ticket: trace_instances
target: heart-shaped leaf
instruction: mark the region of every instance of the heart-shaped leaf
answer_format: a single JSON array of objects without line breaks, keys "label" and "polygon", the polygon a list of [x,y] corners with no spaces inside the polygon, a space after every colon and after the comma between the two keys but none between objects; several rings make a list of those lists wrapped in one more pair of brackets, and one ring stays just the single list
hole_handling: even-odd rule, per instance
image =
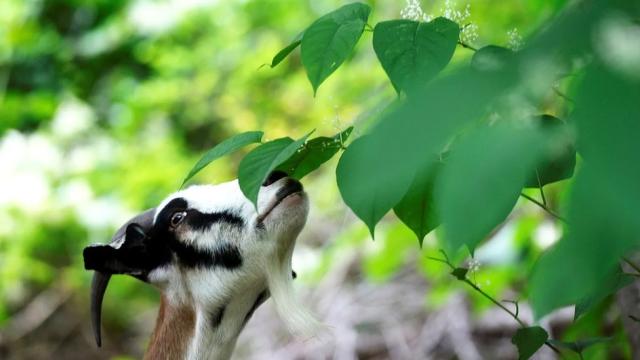
[{"label": "heart-shaped leaf", "polygon": [[316,169],[331,158],[342,148],[352,132],[353,127],[350,127],[332,137],[317,137],[306,142],[301,149],[290,158],[279,166],[278,169],[284,171],[292,178],[300,179]]},{"label": "heart-shaped leaf", "polygon": [[402,161],[402,154],[397,153],[397,149],[384,147],[384,140],[368,135],[357,139],[350,144],[341,157],[336,170],[336,176],[339,190],[344,201],[359,218],[364,221],[373,237],[375,226],[386,213],[401,200],[408,189],[414,174],[407,167],[401,167],[394,171],[389,171],[388,163]]},{"label": "heart-shaped leaf", "polygon": [[370,12],[370,6],[360,3],[352,3],[342,7],[317,19],[304,33],[301,43],[301,49],[302,63],[306,70],[308,78],[312,85],[315,94],[320,84],[340,66],[350,54],[362,34]]},{"label": "heart-shaped leaf", "polygon": [[476,129],[456,144],[448,160],[436,182],[436,204],[444,229],[445,246],[450,254],[456,251],[465,244],[471,251],[498,225],[504,221],[516,203],[528,173],[541,153],[540,136],[536,129],[521,129],[503,126]]},{"label": "heart-shaped leaf", "polygon": [[435,77],[449,62],[455,50],[458,41],[460,28],[458,24],[446,18],[440,17],[427,23],[408,20],[395,20],[380,22],[375,26],[373,40],[374,49],[379,60],[397,92],[403,91],[408,93],[413,88],[423,84]]},{"label": "heart-shaped leaf", "polygon": [[261,131],[250,131],[236,135],[221,142],[206,152],[190,171],[183,181],[181,187],[185,185],[187,181],[212,162],[221,157],[252,143],[258,143],[262,140],[263,132]]},{"label": "heart-shaped leaf", "polygon": [[544,345],[548,338],[548,333],[542,328],[538,326],[532,326],[534,327],[519,328],[511,341],[517,346],[519,355],[519,360],[525,360],[530,358],[538,349]]},{"label": "heart-shaped leaf", "polygon": [[265,143],[255,148],[244,157],[240,163],[238,173],[239,186],[244,194],[253,204],[257,206],[257,200],[259,191],[262,184],[270,173],[279,165],[291,157],[301,146],[306,140],[311,133],[310,133],[295,141],[288,137],[276,139]]},{"label": "heart-shaped leaf", "polygon": [[417,172],[409,189],[402,199],[394,208],[395,215],[416,234],[421,247],[424,238],[429,232],[437,227],[440,223],[437,215],[434,200],[434,189],[435,177],[442,165],[438,164],[427,166]]}]

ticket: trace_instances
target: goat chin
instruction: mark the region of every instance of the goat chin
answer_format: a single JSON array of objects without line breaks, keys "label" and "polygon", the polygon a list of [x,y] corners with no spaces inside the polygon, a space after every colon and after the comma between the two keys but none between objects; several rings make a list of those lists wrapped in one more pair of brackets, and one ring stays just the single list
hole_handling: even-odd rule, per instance
[{"label": "goat chin", "polygon": [[295,294],[293,286],[291,259],[291,254],[288,254],[286,261],[269,261],[267,265],[267,281],[269,290],[277,311],[280,317],[285,323],[287,328],[292,334],[305,340],[324,337],[328,329],[321,323],[304,307]]}]

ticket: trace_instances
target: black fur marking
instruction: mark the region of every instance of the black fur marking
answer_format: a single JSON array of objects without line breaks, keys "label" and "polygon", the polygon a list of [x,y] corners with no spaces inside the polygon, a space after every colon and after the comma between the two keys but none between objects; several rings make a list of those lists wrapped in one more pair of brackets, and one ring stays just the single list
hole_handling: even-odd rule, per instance
[{"label": "black fur marking", "polygon": [[268,290],[265,290],[260,293],[259,294],[250,310],[249,311],[246,315],[243,321],[243,325],[247,323],[254,313],[259,306],[267,300],[270,294],[269,294]]},{"label": "black fur marking", "polygon": [[90,246],[84,249],[83,254],[86,270],[95,270],[115,274],[127,274],[135,276],[141,279],[145,279],[147,274],[153,269],[168,263],[171,261],[171,254],[166,244],[159,242],[155,242],[145,233],[143,228],[136,223],[132,223],[127,226],[122,244],[117,248],[110,245],[98,245]]},{"label": "black fur marking", "polygon": [[185,220],[190,227],[195,230],[203,230],[209,227],[213,222],[224,221],[236,225],[243,225],[244,223],[241,218],[229,212],[221,212],[209,214],[205,214],[193,209],[188,209],[188,204],[186,200],[182,198],[177,198],[172,200],[162,209],[157,218],[155,226],[157,233],[158,240],[166,241],[171,249],[177,256],[179,260],[184,266],[192,268],[201,267],[215,267],[219,266],[228,269],[235,269],[242,265],[243,259],[239,249],[236,245],[225,243],[219,244],[217,248],[213,250],[205,250],[189,245],[183,243],[176,238],[174,233],[168,230],[172,214],[178,211],[187,211],[187,216]]},{"label": "black fur marking", "polygon": [[207,229],[213,224],[219,222],[223,222],[234,225],[239,226],[244,226],[244,222],[242,218],[230,212],[226,211],[217,212],[213,213],[203,213],[199,211],[191,209],[193,210],[188,210],[188,214],[186,219],[187,223],[192,229],[202,231]]},{"label": "black fur marking", "polygon": [[172,250],[177,254],[178,258],[183,265],[193,268],[200,267],[214,267],[219,266],[228,269],[234,269],[240,267],[243,261],[241,253],[237,246],[228,243],[220,244],[214,251],[199,249],[185,244],[177,240],[173,239],[171,243]]},{"label": "black fur marking", "polygon": [[215,311],[211,313],[211,320],[210,318],[212,328],[214,329],[218,327],[221,323],[226,309],[226,306],[222,306]]}]

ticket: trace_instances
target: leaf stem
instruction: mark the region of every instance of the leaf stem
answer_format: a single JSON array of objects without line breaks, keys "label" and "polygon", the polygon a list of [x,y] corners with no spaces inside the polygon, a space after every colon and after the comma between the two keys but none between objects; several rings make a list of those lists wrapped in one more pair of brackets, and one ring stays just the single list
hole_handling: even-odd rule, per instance
[{"label": "leaf stem", "polygon": [[538,186],[542,200],[542,202],[546,207],[547,205],[547,203],[545,195],[543,188],[542,182],[541,182],[538,170],[536,168],[535,173],[536,171],[536,177],[538,184]]},{"label": "leaf stem", "polygon": [[565,223],[567,223],[567,220],[563,217],[557,214],[550,209],[544,204],[524,193],[519,194],[526,199],[537,205],[547,212],[548,214]]},{"label": "leaf stem", "polygon": [[365,31],[372,32],[374,31],[373,27],[368,23],[365,23]]},{"label": "leaf stem", "polygon": [[478,49],[468,44],[467,44],[460,40],[458,40],[458,44],[465,48],[466,48],[475,52],[475,51],[479,50]]}]

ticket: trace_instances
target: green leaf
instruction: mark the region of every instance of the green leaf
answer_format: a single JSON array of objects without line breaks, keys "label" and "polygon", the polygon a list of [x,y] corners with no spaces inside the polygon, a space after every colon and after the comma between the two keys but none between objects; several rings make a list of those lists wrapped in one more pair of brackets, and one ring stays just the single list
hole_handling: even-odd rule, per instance
[{"label": "green leaf", "polygon": [[518,329],[511,342],[517,346],[519,355],[519,360],[525,360],[530,358],[538,349],[544,345],[548,338],[548,333],[542,328],[538,326],[534,326],[532,327],[522,328]]},{"label": "green leaf", "polygon": [[593,292],[576,303],[574,315],[574,320],[577,319],[588,311],[593,307],[604,300],[605,298],[632,283],[634,279],[632,276],[624,274],[619,266],[614,272],[607,276],[600,286],[596,288]]},{"label": "green leaf", "polygon": [[575,106],[572,123],[576,124],[578,147],[584,159],[580,172],[576,174],[567,208],[567,220],[572,228],[557,244],[540,258],[533,271],[530,282],[530,297],[535,315],[540,317],[559,307],[574,304],[597,291],[618,266],[620,258],[633,249],[637,249],[640,230],[637,207],[640,202],[640,163],[637,158],[640,153],[640,121],[640,106],[640,85],[637,80],[616,75],[595,63],[588,68],[575,97]]},{"label": "green leaf", "polygon": [[465,244],[471,251],[498,225],[505,220],[517,201],[527,174],[531,170],[541,151],[540,136],[536,129],[524,129],[501,126],[477,129],[455,144],[447,163],[437,180],[436,189],[436,203],[444,228],[445,246],[450,254],[456,251]]},{"label": "green leaf", "polygon": [[239,186],[244,194],[253,204],[257,206],[258,193],[262,184],[270,173],[279,165],[291,157],[300,147],[311,133],[310,133],[295,141],[288,137],[276,139],[265,143],[255,148],[244,157],[240,163],[238,173]]},{"label": "green leaf", "polygon": [[301,50],[302,62],[306,70],[308,78],[312,85],[315,94],[320,84],[340,66],[350,54],[362,34],[370,12],[370,6],[360,3],[352,3],[342,7],[317,19],[304,33],[301,44]]},{"label": "green leaf", "polygon": [[408,20],[395,20],[380,22],[375,27],[373,37],[373,47],[380,62],[397,92],[403,91],[407,92],[416,86],[426,83],[434,77],[449,63],[457,45],[460,29],[457,23],[442,17],[439,17],[427,23]]},{"label": "green leaf", "polygon": [[345,202],[351,209],[368,227],[372,237],[374,237],[375,224],[395,205],[401,200],[410,185],[413,175],[412,169],[405,168],[389,172],[389,164],[401,157],[393,148],[386,148],[376,142],[377,139],[370,136],[365,136],[357,139],[346,149],[341,157],[336,170],[337,183],[342,197]]},{"label": "green leaf", "polygon": [[591,338],[583,339],[571,342],[555,340],[549,340],[552,345],[562,348],[568,349],[580,354],[589,347],[601,343],[609,342],[614,339],[611,337],[597,337],[595,338]]},{"label": "green leaf", "polygon": [[273,58],[270,67],[273,68],[279,64],[281,62],[296,48],[301,44],[301,40],[304,33],[305,32],[302,32],[288,45],[284,48],[279,51]]},{"label": "green leaf", "polygon": [[[480,73],[466,69],[431,82],[422,91],[421,95],[394,103],[393,107],[385,113],[369,134],[354,141],[343,154],[338,164],[337,175],[338,186],[344,201],[368,226],[371,233],[382,216],[403,198],[412,182],[417,169],[421,169],[426,163],[440,154],[452,135],[467,122],[480,116],[486,109],[485,103],[497,96],[513,79],[511,73],[503,73],[499,76]],[[462,103],[466,106],[451,106],[452,103]],[[461,87],[467,91],[461,92]]]},{"label": "green leaf", "polygon": [[414,232],[421,247],[424,238],[429,232],[437,227],[440,223],[436,212],[436,208],[434,202],[434,190],[435,176],[439,172],[441,165],[438,163],[434,165],[425,167],[417,172],[409,189],[400,202],[393,208],[397,217]]},{"label": "green leaf", "polygon": [[350,127],[332,137],[317,137],[306,142],[301,149],[285,162],[278,166],[278,169],[284,171],[291,177],[298,179],[302,178],[319,167],[334,156],[344,145],[354,128]]},{"label": "green leaf", "polygon": [[514,52],[510,49],[493,45],[484,47],[475,52],[471,60],[471,66],[476,69],[482,71],[494,71],[499,70],[505,66],[514,57]]},{"label": "green leaf", "polygon": [[530,174],[524,187],[537,187],[570,178],[573,176],[576,163],[576,151],[572,135],[568,125],[562,120],[550,115],[545,114],[538,117],[540,125],[549,146],[542,157],[540,162],[536,166],[535,171]]},{"label": "green leaf", "polygon": [[466,279],[466,276],[469,270],[470,269],[464,268],[456,268],[450,273],[459,280],[462,281]]},{"label": "green leaf", "polygon": [[258,143],[262,140],[263,132],[261,131],[249,131],[236,135],[221,142],[206,152],[190,171],[183,181],[181,187],[185,185],[187,181],[212,162],[221,157],[237,150],[251,143]]}]

